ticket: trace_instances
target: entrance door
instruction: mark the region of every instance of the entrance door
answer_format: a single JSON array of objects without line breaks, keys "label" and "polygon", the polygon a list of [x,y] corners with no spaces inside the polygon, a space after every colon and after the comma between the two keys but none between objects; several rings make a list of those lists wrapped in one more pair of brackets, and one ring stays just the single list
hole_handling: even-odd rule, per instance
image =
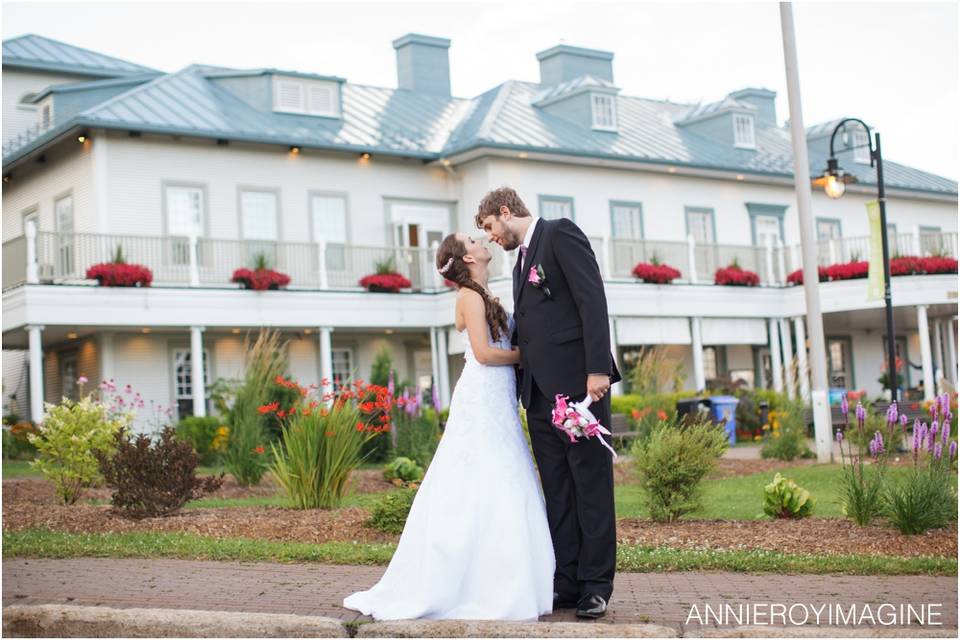
[{"label": "entrance door", "polygon": [[432,247],[433,243],[439,243],[448,232],[450,211],[446,206],[426,205],[404,205],[396,204],[391,206],[391,214],[398,251],[395,257],[397,270],[409,277],[415,289],[422,288],[431,282],[431,266],[434,262]]}]

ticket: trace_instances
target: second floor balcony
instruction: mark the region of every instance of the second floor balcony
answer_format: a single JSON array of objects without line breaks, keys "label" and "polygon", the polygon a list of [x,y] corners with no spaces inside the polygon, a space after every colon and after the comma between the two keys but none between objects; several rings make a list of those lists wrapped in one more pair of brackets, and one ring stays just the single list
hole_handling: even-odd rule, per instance
[{"label": "second floor balcony", "polygon": [[[262,255],[270,267],[291,277],[290,289],[325,290],[361,290],[360,279],[375,272],[377,263],[389,263],[410,281],[412,292],[436,292],[448,289],[434,267],[435,247],[392,247],[304,242],[288,242],[158,236],[140,236],[29,231],[3,244],[3,290],[25,283],[56,284],[93,284],[85,278],[88,267],[113,260],[119,248],[126,262],[143,265],[152,271],[154,287],[194,287],[237,288],[230,280],[235,269],[249,267]],[[674,282],[681,284],[713,285],[715,272],[734,263],[758,274],[761,287],[787,287],[787,275],[801,266],[800,246],[765,246],[698,243],[691,237],[683,241],[589,237],[603,275],[606,281],[633,281],[632,269],[639,263],[656,261],[676,268],[681,274]],[[942,256],[957,258],[957,232],[890,234],[891,256]],[[820,266],[866,260],[870,257],[870,238],[865,236],[819,241],[817,251]],[[517,255],[491,247],[493,279],[509,278]]]}]

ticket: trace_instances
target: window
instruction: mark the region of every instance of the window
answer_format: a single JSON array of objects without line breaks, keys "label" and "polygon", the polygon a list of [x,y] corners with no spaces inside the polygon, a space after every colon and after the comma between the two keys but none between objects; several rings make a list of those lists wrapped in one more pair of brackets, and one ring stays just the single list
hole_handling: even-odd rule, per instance
[{"label": "window", "polygon": [[62,356],[60,369],[61,381],[61,391],[63,396],[72,400],[79,400],[78,370],[77,355],[73,352]]},{"label": "window", "polygon": [[[191,349],[175,349],[174,354],[174,399],[179,418],[193,415],[192,374]],[[211,382],[209,371],[210,354],[205,348],[203,354],[203,366],[204,380],[207,385]]]},{"label": "window", "polygon": [[562,218],[573,219],[573,199],[565,197],[545,196],[540,196],[540,217],[547,219],[557,219]]},{"label": "window", "polygon": [[846,338],[827,338],[827,357],[829,373],[829,378],[828,382],[831,387],[850,388],[854,386],[850,348],[850,340]]},{"label": "window", "polygon": [[73,204],[72,195],[66,195],[56,200],[54,204],[56,229],[57,233],[57,266],[59,274],[64,275],[72,274],[74,270],[74,258],[75,248]]},{"label": "window", "polygon": [[[171,236],[170,247],[172,264],[179,265],[190,265],[190,252],[189,237],[194,236],[199,237],[203,235],[204,223],[203,219],[204,199],[203,189],[198,187],[168,186],[165,190],[167,235]],[[198,263],[202,262],[198,255]]]},{"label": "window", "polygon": [[754,219],[755,244],[760,247],[766,247],[771,244],[775,246],[782,240],[781,233],[781,220],[779,217],[770,215],[756,215]]},{"label": "window", "polygon": [[920,238],[920,243],[921,255],[942,255],[946,252],[946,248],[943,235],[940,227],[928,226],[919,226]]},{"label": "window", "polygon": [[863,164],[870,164],[869,136],[860,126],[853,134],[853,156],[855,162]]},{"label": "window", "polygon": [[616,130],[616,121],[615,96],[604,94],[591,94],[592,116],[592,127],[596,129],[612,131]]},{"label": "window", "polygon": [[643,226],[642,209],[640,204],[622,203],[614,203],[611,203],[611,213],[612,235],[617,238],[634,239],[642,239],[644,235]]},{"label": "window", "polygon": [[704,376],[705,380],[716,380],[725,377],[725,355],[721,346],[705,346],[703,352]]},{"label": "window", "polygon": [[825,241],[840,238],[841,236],[841,224],[839,220],[831,219],[818,218],[816,226],[817,230],[817,236],[819,241]]},{"label": "window", "polygon": [[342,196],[325,195],[313,195],[310,200],[313,234],[313,241],[318,242],[322,237],[326,242],[326,267],[330,270],[344,271],[346,267],[346,245],[348,241],[347,224],[346,199]]},{"label": "window", "polygon": [[734,134],[734,143],[736,147],[745,148],[755,148],[754,127],[754,121],[753,116],[741,114],[733,114]]},{"label": "window", "polygon": [[695,241],[699,244],[712,244],[716,243],[714,230],[713,211],[710,209],[686,209],[686,217],[688,233],[693,235]]},{"label": "window", "polygon": [[278,231],[277,193],[268,191],[243,191],[240,198],[241,202],[241,219],[248,260],[253,261],[260,255],[265,256],[270,267],[276,267]]},{"label": "window", "polygon": [[348,348],[331,348],[332,368],[332,382],[335,390],[348,387],[354,371],[352,350]]},{"label": "window", "polygon": [[274,111],[281,112],[334,117],[339,116],[339,86],[337,82],[290,77],[275,77],[273,84],[274,97],[273,104]]}]

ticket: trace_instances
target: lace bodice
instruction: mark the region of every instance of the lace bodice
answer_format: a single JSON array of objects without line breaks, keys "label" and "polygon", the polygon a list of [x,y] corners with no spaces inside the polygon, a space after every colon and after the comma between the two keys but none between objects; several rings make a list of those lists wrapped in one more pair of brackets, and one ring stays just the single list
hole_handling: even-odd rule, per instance
[{"label": "lace bodice", "polygon": [[[487,334],[488,344],[503,349],[510,349],[510,340],[514,327],[514,320],[512,314],[507,313],[507,321],[508,319],[507,329],[498,341],[494,341],[490,333],[489,326],[487,329]],[[464,343],[464,359],[469,363],[477,363],[474,355],[470,341],[467,329],[459,330]]]}]

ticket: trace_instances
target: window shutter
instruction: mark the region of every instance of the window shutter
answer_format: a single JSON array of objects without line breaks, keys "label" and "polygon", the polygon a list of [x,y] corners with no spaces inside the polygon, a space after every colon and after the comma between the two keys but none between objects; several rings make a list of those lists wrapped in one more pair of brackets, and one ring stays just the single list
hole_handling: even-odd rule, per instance
[{"label": "window shutter", "polygon": [[278,109],[288,111],[304,111],[303,88],[300,83],[289,81],[278,81],[277,86],[277,103]]},{"label": "window shutter", "polygon": [[334,92],[331,86],[314,85],[309,88],[309,112],[316,114],[333,114],[337,112],[334,103]]}]

